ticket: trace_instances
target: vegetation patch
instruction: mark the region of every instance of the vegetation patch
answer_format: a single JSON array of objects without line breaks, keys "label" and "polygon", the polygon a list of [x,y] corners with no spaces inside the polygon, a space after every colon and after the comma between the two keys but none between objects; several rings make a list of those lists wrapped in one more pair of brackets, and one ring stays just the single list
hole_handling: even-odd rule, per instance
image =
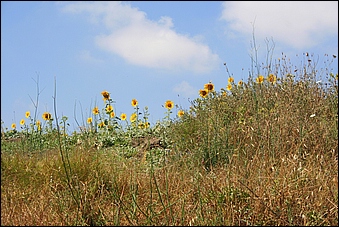
[{"label": "vegetation patch", "polygon": [[212,82],[205,83],[199,91],[200,96],[191,102],[191,107],[186,110],[179,108],[175,117],[170,117],[175,105],[171,100],[164,101],[165,116],[152,127],[148,121],[149,114],[146,106],[141,110],[137,98],[130,101],[135,110],[131,117],[123,113],[117,117],[113,106],[114,101],[106,90],[101,93],[103,99],[102,106],[93,106],[91,118],[75,132],[68,133],[68,116],[57,117],[55,113],[43,113],[41,122],[36,115],[38,106],[33,114],[27,111],[18,128],[14,122],[9,129],[2,127],[1,142],[1,225],[265,225],[338,225],[338,74],[331,71],[330,65],[337,59],[328,55],[324,67],[320,68],[312,55],[305,54],[303,64],[296,68],[283,53],[281,58],[259,63],[252,58],[252,68],[247,81],[235,81],[232,75],[228,73],[227,84],[218,92]]}]

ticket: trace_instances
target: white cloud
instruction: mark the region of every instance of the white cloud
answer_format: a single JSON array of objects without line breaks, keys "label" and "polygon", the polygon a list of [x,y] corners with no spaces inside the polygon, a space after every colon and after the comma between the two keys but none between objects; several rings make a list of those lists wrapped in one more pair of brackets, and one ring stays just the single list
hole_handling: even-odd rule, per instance
[{"label": "white cloud", "polygon": [[180,94],[178,95],[183,95],[183,97],[188,98],[192,98],[198,95],[198,91],[187,82],[186,81],[182,81],[181,83],[176,85],[173,89],[174,92]]},{"label": "white cloud", "polygon": [[164,16],[157,21],[152,21],[146,18],[146,13],[132,7],[128,4],[117,2],[78,2],[67,4],[63,9],[64,12],[77,13],[87,12],[90,16],[90,20],[94,23],[104,23],[110,34],[101,34],[96,37],[96,44],[101,48],[119,55],[127,61],[132,64],[153,68],[167,69],[176,71],[181,70],[187,70],[199,73],[204,73],[209,72],[214,69],[220,64],[220,60],[218,56],[212,52],[208,46],[198,41],[196,38],[176,33],[173,29],[174,26],[171,18]]},{"label": "white cloud", "polygon": [[338,35],[338,2],[336,1],[278,1],[242,1],[228,2],[223,2],[223,9],[221,19],[228,22],[232,31],[243,33],[247,35],[252,35],[253,31],[253,22],[254,24],[254,33],[255,37],[264,38],[272,38],[275,40],[299,49],[313,47],[324,41],[329,37],[334,37]]}]

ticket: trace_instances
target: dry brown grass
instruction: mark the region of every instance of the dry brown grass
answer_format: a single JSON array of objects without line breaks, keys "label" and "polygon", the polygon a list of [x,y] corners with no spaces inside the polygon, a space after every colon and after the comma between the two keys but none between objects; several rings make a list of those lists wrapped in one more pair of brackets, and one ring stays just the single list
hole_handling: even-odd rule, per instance
[{"label": "dry brown grass", "polygon": [[46,157],[33,157],[24,159],[20,156],[12,157],[1,157],[6,164],[2,172],[1,218],[2,225],[151,225],[306,225],[336,225],[338,221],[338,209],[337,160],[335,155],[319,155],[315,150],[304,159],[292,154],[273,159],[267,155],[255,155],[251,160],[246,160],[236,155],[232,156],[227,167],[218,166],[207,172],[202,168],[182,165],[170,164],[154,170],[153,175],[149,168],[131,161],[123,161],[114,156],[114,151],[110,150],[98,153],[86,153],[75,150],[69,161],[74,164],[73,187],[78,194],[79,208],[72,198],[62,170],[62,163],[56,150]]}]

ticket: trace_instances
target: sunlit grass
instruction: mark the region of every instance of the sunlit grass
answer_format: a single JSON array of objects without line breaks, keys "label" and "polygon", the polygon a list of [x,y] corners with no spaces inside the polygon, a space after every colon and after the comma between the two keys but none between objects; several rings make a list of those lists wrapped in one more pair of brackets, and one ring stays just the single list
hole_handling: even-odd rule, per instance
[{"label": "sunlit grass", "polygon": [[91,108],[91,113],[78,131],[68,133],[69,124],[66,115],[59,118],[48,112],[42,114],[42,122],[27,111],[19,123],[12,122],[11,129],[2,129],[1,144],[1,225],[334,225],[338,225],[338,74],[333,74],[328,66],[318,69],[310,58],[297,69],[283,57],[257,73],[251,72],[248,79],[237,81],[230,75],[220,91],[215,90],[215,85],[211,82],[204,84],[187,110],[180,108],[173,114],[175,103],[169,99],[163,103],[164,118],[150,126],[148,108],[134,99],[130,100],[135,112],[117,116],[110,93],[105,90],[101,93],[103,100]]}]

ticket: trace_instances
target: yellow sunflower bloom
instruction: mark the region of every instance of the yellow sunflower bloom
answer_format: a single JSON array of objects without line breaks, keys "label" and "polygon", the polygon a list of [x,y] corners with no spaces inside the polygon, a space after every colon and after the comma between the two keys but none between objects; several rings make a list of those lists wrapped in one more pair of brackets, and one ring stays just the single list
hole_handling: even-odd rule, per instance
[{"label": "yellow sunflower bloom", "polygon": [[106,111],[109,112],[113,111],[113,107],[111,105],[107,105],[106,107]]},{"label": "yellow sunflower bloom", "polygon": [[138,128],[143,129],[147,128],[146,127],[145,124],[141,122],[140,124],[139,122]]},{"label": "yellow sunflower bloom", "polygon": [[234,78],[233,77],[229,77],[228,79],[228,83],[230,83],[234,82]]},{"label": "yellow sunflower bloom", "polygon": [[25,115],[27,119],[30,115],[30,111],[27,111],[25,114]]},{"label": "yellow sunflower bloom", "polygon": [[178,112],[178,116],[181,117],[183,116],[185,112],[183,110],[179,110]]},{"label": "yellow sunflower bloom", "polygon": [[243,81],[241,79],[238,83],[238,86],[242,86],[243,85]]},{"label": "yellow sunflower bloom", "polygon": [[105,125],[106,124],[102,121],[103,122],[100,122],[98,126],[99,128],[103,128]]},{"label": "yellow sunflower bloom", "polygon": [[226,88],[229,92],[232,88],[232,85],[230,84],[228,84]]},{"label": "yellow sunflower bloom", "polygon": [[103,100],[105,101],[109,99],[110,99],[110,95],[108,91],[107,93],[106,89],[105,91],[102,91],[101,94],[103,96]]},{"label": "yellow sunflower bloom", "polygon": [[99,114],[99,110],[98,107],[94,107],[96,108],[93,108],[92,113],[96,115]]},{"label": "yellow sunflower bloom", "polygon": [[121,120],[126,120],[127,116],[125,113],[122,113],[120,116]]},{"label": "yellow sunflower bloom", "polygon": [[38,119],[36,122],[36,126],[37,125],[39,132],[41,129],[41,123]]},{"label": "yellow sunflower bloom", "polygon": [[137,118],[137,117],[136,113],[133,113],[130,117],[130,121],[133,122],[135,122]]},{"label": "yellow sunflower bloom", "polygon": [[260,75],[256,78],[256,82],[260,84],[264,82],[264,76]]},{"label": "yellow sunflower bloom", "polygon": [[46,112],[44,112],[42,116],[42,118],[46,121],[47,120],[51,120],[52,117],[50,113]]},{"label": "yellow sunflower bloom", "polygon": [[87,120],[88,125],[89,124],[92,123],[92,117],[89,117]]},{"label": "yellow sunflower bloom", "polygon": [[201,89],[199,90],[199,94],[202,98],[206,98],[208,94],[208,90],[206,89]]},{"label": "yellow sunflower bloom", "polygon": [[20,125],[24,125],[25,124],[25,120],[23,118],[20,122]]},{"label": "yellow sunflower bloom", "polygon": [[276,83],[277,78],[276,77],[274,74],[269,74],[268,78],[267,79],[269,82],[273,84]]},{"label": "yellow sunflower bloom", "polygon": [[12,123],[11,128],[14,129],[16,128],[16,124],[14,123]]},{"label": "yellow sunflower bloom", "polygon": [[110,117],[113,118],[115,117],[115,114],[113,110],[110,114]]},{"label": "yellow sunflower bloom", "polygon": [[136,99],[132,99],[131,104],[134,108],[135,107],[138,105],[138,101]]},{"label": "yellow sunflower bloom", "polygon": [[208,83],[204,85],[204,89],[208,91],[209,92],[214,90],[214,83],[213,85],[210,81],[210,83]]},{"label": "yellow sunflower bloom", "polygon": [[171,100],[167,100],[165,103],[165,108],[167,108],[169,110],[173,108],[174,106],[174,104]]}]

